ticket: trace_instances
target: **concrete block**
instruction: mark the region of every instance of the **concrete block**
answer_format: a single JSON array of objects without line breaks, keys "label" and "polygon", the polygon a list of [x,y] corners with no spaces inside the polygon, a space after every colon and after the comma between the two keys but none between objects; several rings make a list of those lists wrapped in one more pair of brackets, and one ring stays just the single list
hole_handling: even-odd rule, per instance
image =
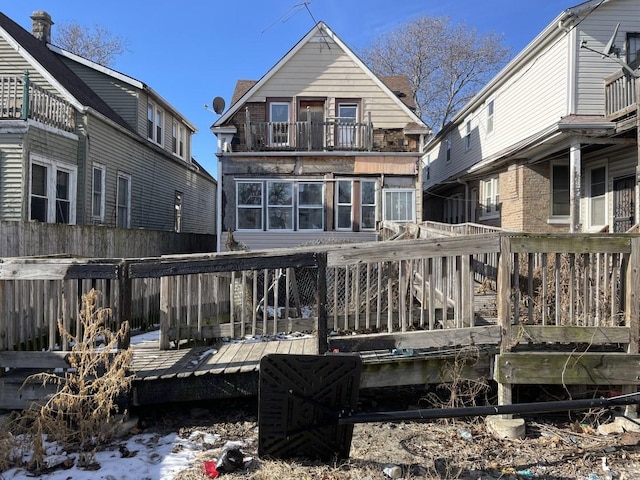
[{"label": "concrete block", "polygon": [[486,419],[485,423],[489,432],[497,438],[518,439],[524,439],[526,434],[525,419],[515,418],[503,418],[492,416]]}]

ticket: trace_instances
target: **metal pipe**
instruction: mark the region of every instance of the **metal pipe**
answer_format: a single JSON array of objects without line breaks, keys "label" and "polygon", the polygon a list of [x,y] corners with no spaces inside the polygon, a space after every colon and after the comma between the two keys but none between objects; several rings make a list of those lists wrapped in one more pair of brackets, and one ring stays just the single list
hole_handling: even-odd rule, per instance
[{"label": "metal pipe", "polygon": [[582,410],[594,408],[619,406],[640,403],[640,392],[627,395],[605,398],[544,402],[538,402],[503,405],[432,409],[424,409],[408,411],[398,411],[352,414],[338,417],[338,425],[374,422],[388,422],[408,420],[419,420],[492,415],[534,413],[544,413],[575,410]]}]

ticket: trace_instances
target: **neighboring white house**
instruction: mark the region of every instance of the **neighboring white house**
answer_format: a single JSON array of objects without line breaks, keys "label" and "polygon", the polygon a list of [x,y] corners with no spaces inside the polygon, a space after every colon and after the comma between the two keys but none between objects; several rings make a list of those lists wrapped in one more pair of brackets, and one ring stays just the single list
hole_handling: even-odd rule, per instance
[{"label": "neighboring white house", "polygon": [[428,144],[423,159],[423,219],[457,223],[467,221],[500,226],[509,230],[541,232],[626,231],[638,221],[637,188],[638,149],[637,145],[635,72],[640,52],[640,3],[636,0],[591,0],[563,11],[459,112]]}]

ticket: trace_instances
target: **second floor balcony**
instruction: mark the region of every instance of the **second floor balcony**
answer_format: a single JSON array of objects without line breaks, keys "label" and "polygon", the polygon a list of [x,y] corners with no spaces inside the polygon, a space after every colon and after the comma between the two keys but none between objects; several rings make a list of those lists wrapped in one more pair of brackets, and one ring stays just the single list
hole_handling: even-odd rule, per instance
[{"label": "second floor balcony", "polygon": [[[622,69],[605,79],[605,115],[608,120],[620,120],[637,113],[638,92],[637,90],[640,85],[638,78],[625,69]],[[640,73],[637,69],[636,74]]]},{"label": "second floor balcony", "polygon": [[322,121],[264,122],[252,121],[247,108],[245,119],[245,136],[244,141],[248,151],[371,151],[373,147],[373,126],[369,115],[366,122],[356,122],[353,118],[339,117],[326,118]]},{"label": "second floor balcony", "polygon": [[31,82],[28,74],[21,76],[0,76],[0,120],[16,119],[21,120],[34,120],[55,128],[70,132],[75,131],[75,111],[71,104],[48,91]]}]

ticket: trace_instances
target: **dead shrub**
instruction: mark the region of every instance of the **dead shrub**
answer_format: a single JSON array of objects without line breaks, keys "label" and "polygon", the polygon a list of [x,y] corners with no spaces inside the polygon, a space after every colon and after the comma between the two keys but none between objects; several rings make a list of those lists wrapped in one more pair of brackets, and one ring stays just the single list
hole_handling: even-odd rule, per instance
[{"label": "dead shrub", "polygon": [[44,402],[34,404],[24,412],[22,424],[31,443],[33,454],[28,468],[37,472],[42,468],[45,452],[44,440],[55,441],[69,452],[79,452],[78,464],[89,468],[93,466],[96,449],[112,440],[120,423],[115,415],[119,412],[118,401],[129,391],[132,380],[130,369],[132,351],[117,349],[118,341],[126,336],[128,325],[125,321],[117,333],[111,332],[108,327],[111,314],[110,309],[96,307],[98,292],[92,289],[88,294],[83,295],[80,316],[82,329],[75,336],[64,329],[62,322],[58,321],[58,326],[61,336],[66,337],[72,347],[67,358],[71,367],[64,372],[43,372],[29,376],[23,385],[30,384],[53,385],[57,388],[56,392],[45,397]]}]

